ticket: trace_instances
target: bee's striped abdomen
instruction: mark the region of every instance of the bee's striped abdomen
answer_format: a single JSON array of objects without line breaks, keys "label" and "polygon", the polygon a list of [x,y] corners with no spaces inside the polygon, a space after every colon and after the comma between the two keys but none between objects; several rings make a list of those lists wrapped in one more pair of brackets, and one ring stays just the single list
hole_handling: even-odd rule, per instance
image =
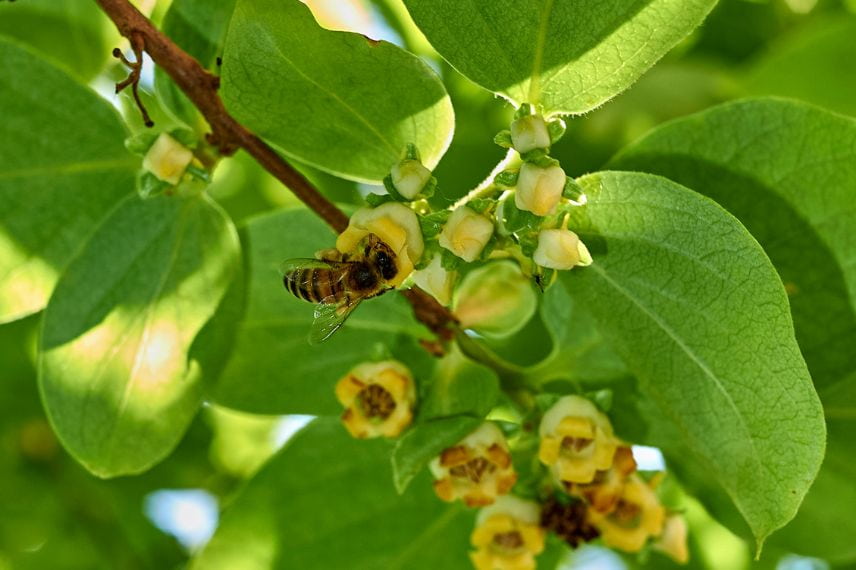
[{"label": "bee's striped abdomen", "polygon": [[284,283],[287,289],[296,297],[312,303],[320,303],[332,296],[336,301],[342,295],[343,289],[340,276],[329,269],[319,268],[304,268],[287,273],[284,278]]}]

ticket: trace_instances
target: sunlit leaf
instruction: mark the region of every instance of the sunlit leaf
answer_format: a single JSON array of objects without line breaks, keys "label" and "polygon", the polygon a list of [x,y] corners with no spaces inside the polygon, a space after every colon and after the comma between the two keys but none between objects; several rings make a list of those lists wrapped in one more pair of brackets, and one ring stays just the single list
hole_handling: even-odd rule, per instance
[{"label": "sunlit leaf", "polygon": [[145,201],[131,195],[107,218],[63,274],[46,310],[41,341],[39,379],[46,409],[58,436],[68,451],[93,473],[106,477],[143,471],[167,455],[179,441],[201,401],[200,364],[187,356],[196,336],[213,315],[235,273],[238,262],[238,240],[230,221],[205,197],[161,197]]},{"label": "sunlit leaf", "polygon": [[379,183],[408,143],[415,143],[421,152],[423,162],[433,169],[449,144],[454,126],[453,111],[444,87],[434,72],[420,59],[383,40],[378,42],[353,33],[328,31],[319,27],[307,7],[295,0],[238,0],[225,45],[222,94],[227,107],[242,122],[290,156],[346,178]]}]

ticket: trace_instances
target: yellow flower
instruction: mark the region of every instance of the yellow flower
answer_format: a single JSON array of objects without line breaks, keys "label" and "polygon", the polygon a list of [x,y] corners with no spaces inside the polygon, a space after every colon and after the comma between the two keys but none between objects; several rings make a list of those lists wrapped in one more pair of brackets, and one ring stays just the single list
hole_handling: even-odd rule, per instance
[{"label": "yellow flower", "polygon": [[538,504],[509,495],[498,498],[494,504],[481,510],[478,515],[475,528],[471,536],[471,543],[477,550],[469,554],[476,570],[532,570],[536,568],[535,556],[544,550],[545,531],[540,527],[540,508]]},{"label": "yellow flower", "polygon": [[451,301],[453,287],[458,275],[456,271],[448,271],[442,267],[441,255],[436,255],[428,265],[423,269],[414,272],[413,277],[414,282],[421,288],[434,297],[442,305],[447,306]]},{"label": "yellow flower", "polygon": [[653,544],[654,548],[664,553],[680,564],[685,564],[689,559],[689,555],[687,543],[687,535],[688,531],[685,519],[681,515],[675,514],[667,517],[664,524],[662,534]]},{"label": "yellow flower", "polygon": [[411,424],[413,415],[412,411],[416,396],[415,387],[410,371],[401,363],[394,361],[384,361],[373,363],[363,363],[355,367],[339,381],[335,389],[337,399],[346,409],[342,416],[343,424],[354,438],[395,437]]},{"label": "yellow flower", "polygon": [[512,145],[517,152],[522,154],[538,148],[546,148],[550,147],[551,141],[549,131],[545,121],[541,115],[527,115],[514,120],[511,126],[511,133]]},{"label": "yellow flower", "polygon": [[520,169],[515,194],[515,204],[519,209],[529,211],[539,216],[544,216],[550,214],[558,204],[562,196],[566,180],[565,170],[558,166],[552,166],[545,168],[528,163],[524,163]]},{"label": "yellow flower", "polygon": [[511,458],[504,435],[494,423],[486,422],[454,446],[446,449],[430,463],[430,469],[435,479],[434,488],[437,495],[444,501],[452,501],[461,498],[467,506],[484,506],[493,503],[497,496],[508,493],[516,481],[517,476],[512,465]]},{"label": "yellow flower", "polygon": [[576,233],[565,229],[546,229],[539,232],[538,243],[532,259],[539,265],[543,267],[560,270],[569,270],[576,266],[589,266],[592,262],[592,258],[585,244],[581,241]]},{"label": "yellow flower", "polygon": [[143,161],[143,168],[151,173],[160,180],[175,185],[179,183],[187,168],[194,159],[192,151],[166,133],[161,133],[145,155]]},{"label": "yellow flower", "polygon": [[587,399],[577,396],[564,396],[545,413],[539,428],[540,437],[539,458],[542,463],[553,468],[558,479],[574,483],[588,483],[593,480],[597,471],[608,469],[612,463],[618,442],[614,435],[609,419]]},{"label": "yellow flower", "polygon": [[583,498],[588,504],[590,508],[602,513],[608,513],[614,510],[623,491],[626,482],[631,473],[636,472],[636,463],[632,455],[631,447],[621,446],[616,449],[612,465],[607,471],[597,471],[592,482],[583,484],[562,482],[565,489],[569,494]]},{"label": "yellow flower", "polygon": [[653,489],[637,475],[633,474],[629,477],[613,510],[608,513],[601,513],[593,509],[589,509],[588,516],[591,523],[599,530],[606,545],[628,552],[636,552],[642,549],[649,537],[661,535],[666,512]]},{"label": "yellow flower", "polygon": [[494,226],[492,221],[486,217],[465,206],[461,206],[452,213],[444,226],[439,238],[439,245],[468,262],[474,261],[480,254],[494,233]]},{"label": "yellow flower", "polygon": [[388,202],[376,208],[361,208],[351,216],[348,228],[337,237],[336,249],[343,253],[353,253],[368,234],[373,233],[392,249],[396,254],[397,274],[389,283],[393,287],[400,285],[412,272],[415,264],[423,253],[424,243],[418,218],[412,210],[400,203]]}]

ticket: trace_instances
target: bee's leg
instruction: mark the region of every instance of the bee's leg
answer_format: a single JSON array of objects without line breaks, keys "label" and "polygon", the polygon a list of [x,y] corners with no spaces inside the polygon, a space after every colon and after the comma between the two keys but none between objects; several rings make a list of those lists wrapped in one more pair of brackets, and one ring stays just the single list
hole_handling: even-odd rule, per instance
[{"label": "bee's leg", "polygon": [[332,261],[336,262],[343,261],[343,254],[335,248],[329,248],[320,250],[315,253],[316,259],[324,261]]}]

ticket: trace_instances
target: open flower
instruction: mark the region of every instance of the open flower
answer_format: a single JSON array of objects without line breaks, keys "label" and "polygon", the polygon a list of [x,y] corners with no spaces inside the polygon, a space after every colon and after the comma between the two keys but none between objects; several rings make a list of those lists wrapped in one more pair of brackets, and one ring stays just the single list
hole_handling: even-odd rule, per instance
[{"label": "open flower", "polygon": [[551,140],[548,128],[542,116],[537,115],[527,115],[514,120],[511,126],[511,133],[512,145],[517,152],[523,154],[539,148],[547,148],[551,145]]},{"label": "open flower", "polygon": [[482,506],[491,504],[498,496],[508,493],[516,481],[517,476],[512,465],[511,458],[504,435],[496,425],[490,422],[486,422],[454,446],[446,449],[430,463],[430,469],[435,479],[434,488],[437,495],[444,501],[451,501],[461,498],[467,506]]},{"label": "open flower", "polygon": [[575,483],[590,483],[598,470],[605,470],[611,467],[618,443],[614,435],[609,419],[588,400],[578,396],[571,395],[561,398],[544,414],[539,429],[540,438],[539,457],[541,462],[555,470],[555,474],[560,480]]},{"label": "open flower", "polygon": [[678,514],[674,514],[666,517],[661,536],[653,543],[653,547],[670,557],[679,564],[684,564],[688,561],[689,557],[687,542],[688,529],[684,517]]},{"label": "open flower", "polygon": [[337,398],[346,409],[342,416],[343,424],[354,438],[395,437],[411,424],[416,394],[414,383],[410,371],[402,364],[396,361],[383,361],[362,363],[354,368],[337,383],[335,390]]},{"label": "open flower", "polygon": [[636,471],[636,464],[629,446],[621,446],[616,449],[611,467],[607,470],[597,472],[593,480],[589,483],[574,483],[562,482],[565,489],[569,494],[582,498],[586,501],[590,508],[602,513],[608,513],[615,509],[629,476]]},{"label": "open flower", "polygon": [[453,287],[458,275],[456,271],[448,271],[442,267],[441,255],[436,255],[428,265],[428,266],[413,273],[413,279],[416,284],[431,295],[444,306],[448,306],[451,301]]},{"label": "open flower", "polygon": [[478,550],[469,554],[474,565],[478,570],[534,570],[536,566],[535,556],[544,550],[545,531],[539,526],[540,510],[538,504],[509,495],[498,498],[494,504],[481,510],[476,518],[476,527],[471,536],[471,543]]},{"label": "open flower", "polygon": [[566,175],[563,169],[556,165],[543,168],[530,163],[524,163],[521,167],[519,172],[515,195],[515,204],[519,209],[528,211],[539,216],[549,215],[557,206],[562,196],[566,180]]},{"label": "open flower", "polygon": [[574,232],[564,229],[546,229],[539,233],[537,247],[533,255],[533,260],[542,267],[560,270],[567,270],[577,266],[589,266],[592,262],[591,256],[585,245]]},{"label": "open flower", "polygon": [[494,231],[493,221],[465,206],[461,206],[452,213],[444,226],[439,238],[439,244],[446,249],[468,262],[474,261],[480,254],[492,236]]},{"label": "open flower", "polygon": [[628,552],[636,552],[642,549],[649,537],[658,536],[662,532],[665,518],[665,510],[651,486],[634,473],[629,477],[613,510],[608,513],[601,513],[593,509],[589,509],[588,516],[591,523],[599,530],[606,545]]},{"label": "open flower", "polygon": [[345,254],[354,253],[363,239],[370,233],[375,234],[396,253],[397,274],[388,284],[394,287],[400,285],[412,272],[415,264],[423,253],[424,243],[418,218],[410,208],[400,203],[388,202],[376,208],[361,208],[351,216],[348,227],[337,238],[336,249]]},{"label": "open flower", "polygon": [[191,150],[166,133],[161,133],[149,149],[143,159],[143,168],[151,173],[158,179],[176,186],[195,157]]}]

